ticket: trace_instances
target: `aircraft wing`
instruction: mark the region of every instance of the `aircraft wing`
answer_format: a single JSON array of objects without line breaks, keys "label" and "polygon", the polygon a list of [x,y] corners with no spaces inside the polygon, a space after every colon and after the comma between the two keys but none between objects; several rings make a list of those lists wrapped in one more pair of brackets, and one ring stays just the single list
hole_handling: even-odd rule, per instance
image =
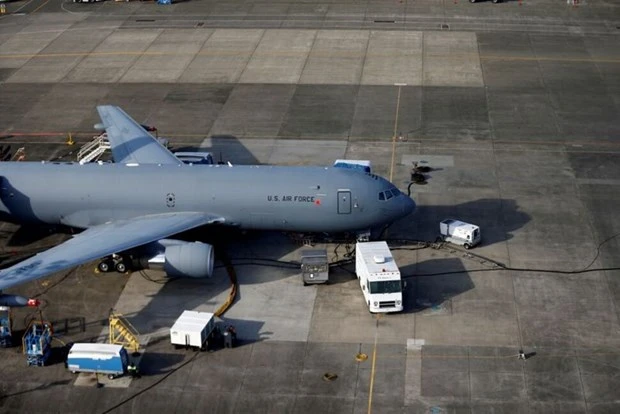
[{"label": "aircraft wing", "polygon": [[146,164],[181,164],[181,161],[175,157],[172,153],[161,144],[139,124],[117,106],[107,105],[97,106],[97,108],[103,125],[106,130],[108,139],[111,145],[111,149],[113,156],[115,162],[125,164],[131,163]]},{"label": "aircraft wing", "polygon": [[9,268],[0,271],[0,291],[7,288],[41,278],[55,272],[73,267],[111,254],[120,252],[171,236],[202,225],[225,221],[223,218],[207,214],[194,212],[179,212],[141,216],[133,219],[115,221],[89,228],[61,244],[38,254]]}]

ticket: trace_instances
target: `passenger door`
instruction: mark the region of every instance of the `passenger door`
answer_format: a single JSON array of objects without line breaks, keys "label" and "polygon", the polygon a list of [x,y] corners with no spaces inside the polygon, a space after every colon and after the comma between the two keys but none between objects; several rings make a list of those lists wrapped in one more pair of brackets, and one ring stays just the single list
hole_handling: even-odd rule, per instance
[{"label": "passenger door", "polygon": [[349,191],[338,191],[338,213],[341,214],[350,214],[351,212],[351,192]]}]

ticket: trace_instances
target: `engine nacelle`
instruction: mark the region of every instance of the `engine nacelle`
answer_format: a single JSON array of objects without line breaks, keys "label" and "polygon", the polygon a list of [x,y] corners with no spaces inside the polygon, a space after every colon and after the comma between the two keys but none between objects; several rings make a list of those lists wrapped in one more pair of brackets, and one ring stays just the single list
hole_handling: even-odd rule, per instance
[{"label": "engine nacelle", "polygon": [[189,242],[166,240],[162,240],[157,244],[165,246],[165,251],[149,259],[146,267],[153,269],[163,269],[169,277],[183,277],[200,278],[211,277],[213,273],[214,263],[214,257],[213,246],[205,243],[197,242]]},{"label": "engine nacelle", "polygon": [[40,302],[36,299],[28,299],[24,297],[18,295],[2,294],[0,292],[0,306],[13,307],[25,307],[23,306],[35,307],[39,306]]}]

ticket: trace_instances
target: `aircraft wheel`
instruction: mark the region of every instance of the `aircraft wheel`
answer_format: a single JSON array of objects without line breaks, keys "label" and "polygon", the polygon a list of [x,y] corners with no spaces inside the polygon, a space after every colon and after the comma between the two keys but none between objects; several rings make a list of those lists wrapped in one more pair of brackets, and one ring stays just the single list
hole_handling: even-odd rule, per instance
[{"label": "aircraft wheel", "polygon": [[465,249],[469,250],[471,247],[472,246],[468,243],[465,243],[464,246]]},{"label": "aircraft wheel", "polygon": [[99,271],[104,273],[109,272],[111,271],[112,263],[108,260],[102,260],[97,266],[97,267]]},{"label": "aircraft wheel", "polygon": [[127,267],[123,261],[118,261],[115,266],[115,270],[120,273],[124,273],[127,271]]}]

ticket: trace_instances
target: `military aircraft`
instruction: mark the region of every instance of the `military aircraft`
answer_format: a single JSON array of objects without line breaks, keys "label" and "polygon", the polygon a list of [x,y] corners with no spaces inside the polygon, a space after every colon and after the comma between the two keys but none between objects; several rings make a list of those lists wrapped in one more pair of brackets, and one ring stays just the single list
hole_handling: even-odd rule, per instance
[{"label": "military aircraft", "polygon": [[336,233],[343,232],[364,233],[387,225],[413,211],[416,203],[384,178],[359,170],[331,167],[240,165],[188,165],[183,163],[119,107],[106,105],[96,107],[109,140],[114,163],[28,162],[0,162],[0,219],[18,223],[39,223],[68,226],[83,231],[64,242],[0,272],[0,305],[14,306],[25,305],[26,298],[3,294],[1,290],[103,257],[97,267],[102,271],[116,270],[123,272],[129,267],[129,259],[150,265],[160,265],[169,276],[210,277],[213,271],[213,247],[207,243],[181,241],[172,237],[191,229],[216,224],[246,229]]}]

